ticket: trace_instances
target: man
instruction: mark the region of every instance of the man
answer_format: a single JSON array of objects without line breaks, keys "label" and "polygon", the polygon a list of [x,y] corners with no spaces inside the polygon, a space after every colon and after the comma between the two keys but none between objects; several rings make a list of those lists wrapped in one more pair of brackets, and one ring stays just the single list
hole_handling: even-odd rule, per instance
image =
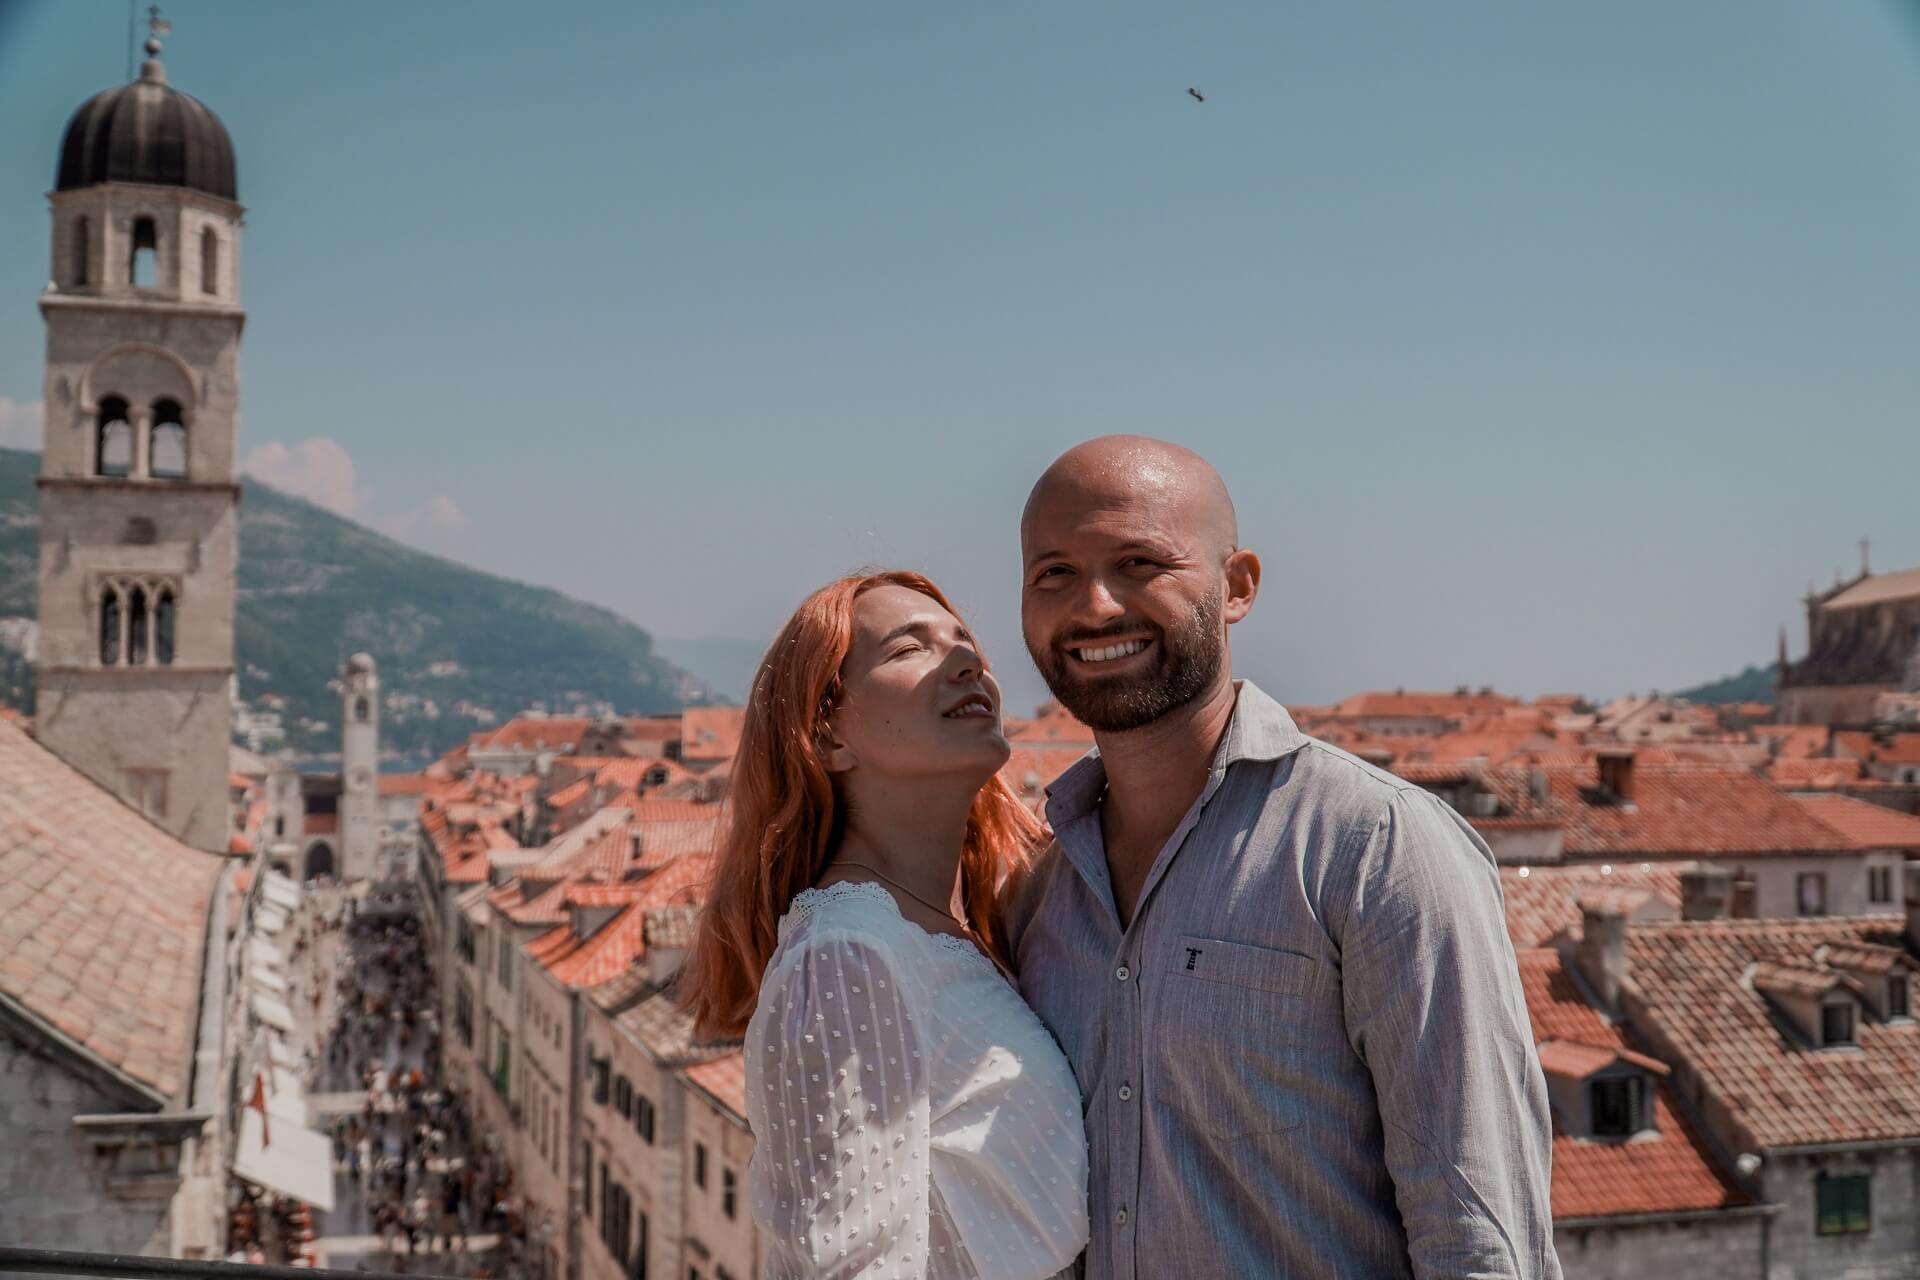
[{"label": "man", "polygon": [[1092,1161],[1088,1280],[1196,1280],[1200,1277],[1557,1277],[1549,1203],[1550,1121],[1490,852],[1469,826],[1433,796],[1299,731],[1282,706],[1231,674],[1227,628],[1248,616],[1260,588],[1260,560],[1239,545],[1233,506],[1219,475],[1190,450],[1140,437],[1104,437],[1069,450],[1035,484],[1023,517],[1023,630],[1030,653],[1063,706],[1092,728],[1098,749],[1049,787],[1047,815],[1057,839],[1011,907],[1009,930],[1024,993],[1071,1059],[1085,1100]]}]

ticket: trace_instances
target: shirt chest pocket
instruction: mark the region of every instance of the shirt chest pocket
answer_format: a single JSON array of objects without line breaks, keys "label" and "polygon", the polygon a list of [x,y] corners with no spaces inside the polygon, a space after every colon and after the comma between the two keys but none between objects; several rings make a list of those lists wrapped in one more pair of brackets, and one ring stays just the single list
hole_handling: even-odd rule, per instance
[{"label": "shirt chest pocket", "polygon": [[1198,1129],[1222,1139],[1282,1133],[1304,1124],[1317,1089],[1313,1059],[1336,1048],[1330,1037],[1338,1037],[1337,985],[1330,970],[1313,958],[1293,952],[1194,936],[1179,936],[1159,969],[1160,1035],[1149,1035],[1155,1100]]}]

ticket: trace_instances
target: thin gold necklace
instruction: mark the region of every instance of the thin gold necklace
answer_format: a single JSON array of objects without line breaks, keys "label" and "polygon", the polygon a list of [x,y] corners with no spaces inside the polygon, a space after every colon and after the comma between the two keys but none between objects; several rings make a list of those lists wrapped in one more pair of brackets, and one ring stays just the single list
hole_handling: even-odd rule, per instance
[{"label": "thin gold necklace", "polygon": [[970,934],[972,931],[966,923],[954,917],[950,909],[938,907],[908,887],[876,868],[864,863],[841,859],[837,861],[837,866],[858,868],[868,871],[892,887],[896,888],[941,917],[954,923]]}]

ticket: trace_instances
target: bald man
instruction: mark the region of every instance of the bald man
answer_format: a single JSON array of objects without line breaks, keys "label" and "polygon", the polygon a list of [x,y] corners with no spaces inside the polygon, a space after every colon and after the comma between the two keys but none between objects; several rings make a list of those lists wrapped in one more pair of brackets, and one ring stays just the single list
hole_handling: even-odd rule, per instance
[{"label": "bald man", "polygon": [[1056,840],[1010,906],[1009,932],[1023,992],[1070,1057],[1085,1100],[1092,1161],[1088,1280],[1198,1280],[1202,1277],[1558,1277],[1549,1204],[1550,1119],[1491,854],[1472,828],[1432,795],[1300,731],[1285,710],[1249,682],[1232,680],[1228,629],[1249,615],[1259,592],[1261,561],[1240,545],[1233,505],[1219,474],[1194,452],[1162,441],[1124,436],[1091,440],[1060,457],[1035,484],[1022,520],[1023,628],[1029,651],[1060,703],[1092,728],[1098,748],[1049,787],[1047,815]]}]

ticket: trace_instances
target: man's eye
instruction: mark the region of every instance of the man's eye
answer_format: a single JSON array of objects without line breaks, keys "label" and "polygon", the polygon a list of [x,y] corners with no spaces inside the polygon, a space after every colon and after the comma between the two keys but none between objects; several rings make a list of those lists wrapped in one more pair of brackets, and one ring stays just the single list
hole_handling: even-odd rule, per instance
[{"label": "man's eye", "polygon": [[1133,556],[1122,562],[1122,567],[1159,567],[1159,562],[1143,556]]},{"label": "man's eye", "polygon": [[1043,580],[1067,574],[1069,570],[1064,566],[1054,565],[1045,568],[1036,575],[1035,581]]}]

